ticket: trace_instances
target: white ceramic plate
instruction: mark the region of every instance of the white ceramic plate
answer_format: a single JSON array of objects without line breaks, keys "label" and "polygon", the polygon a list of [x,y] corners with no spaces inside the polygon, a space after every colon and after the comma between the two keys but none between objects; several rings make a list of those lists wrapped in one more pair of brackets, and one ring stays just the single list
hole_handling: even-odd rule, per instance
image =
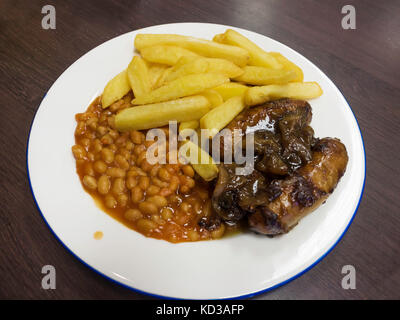
[{"label": "white ceramic plate", "polygon": [[[103,43],[80,58],[67,69],[52,86],[43,100],[37,112],[31,128],[27,152],[28,172],[32,190],[39,209],[50,228],[63,245],[85,264],[101,274],[121,284],[138,291],[164,297],[201,299],[247,297],[279,286],[299,276],[317,263],[335,246],[349,226],[356,212],[362,193],[365,175],[365,154],[360,130],[350,107],[338,89],[322,71],[303,56],[284,45],[265,36],[245,30],[221,25],[198,23],[177,23],[150,27],[125,34]],[[108,81],[127,66],[134,54],[133,41],[137,33],[173,33],[211,39],[215,34],[224,32],[228,28],[233,28],[242,33],[266,50],[280,52],[303,69],[306,81],[317,81],[325,92],[320,98],[310,101],[313,109],[312,125],[317,137],[338,137],[346,145],[349,156],[347,170],[336,189],[324,205],[306,217],[288,234],[272,239],[254,234],[248,233],[213,241],[174,244],[161,240],[147,238],[116,221],[98,208],[89,194],[83,190],[77,174],[71,148],[74,143],[75,114],[85,111],[94,98],[100,94]],[[103,240],[94,240],[93,233],[100,229],[104,234]]]}]

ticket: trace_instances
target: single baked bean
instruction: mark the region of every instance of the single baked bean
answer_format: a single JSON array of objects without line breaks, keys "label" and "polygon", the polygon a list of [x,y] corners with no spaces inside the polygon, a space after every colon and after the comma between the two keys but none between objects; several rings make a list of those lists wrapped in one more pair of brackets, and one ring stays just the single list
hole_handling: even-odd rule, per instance
[{"label": "single baked bean", "polygon": [[140,166],[141,166],[142,162],[146,159],[146,151],[144,151],[137,157],[136,164]]},{"label": "single baked bean", "polygon": [[108,168],[106,172],[108,173],[106,174],[114,178],[120,178],[125,177],[126,173],[126,171],[124,169],[115,167],[110,167],[112,168]]},{"label": "single baked bean", "polygon": [[80,113],[76,115],[76,119],[80,121],[85,121],[89,119],[90,118],[94,117],[96,116],[92,113],[87,111],[88,112],[82,113]]},{"label": "single baked bean", "polygon": [[121,178],[116,178],[113,183],[112,188],[112,192],[116,195],[123,193],[125,189],[125,180]]},{"label": "single baked bean", "polygon": [[129,209],[125,212],[124,216],[127,220],[131,221],[135,221],[143,217],[142,213],[137,209]]},{"label": "single baked bean", "polygon": [[179,186],[179,182],[180,182],[179,178],[176,176],[172,176],[171,179],[169,186],[169,189],[174,192],[176,191]]},{"label": "single baked bean", "polygon": [[98,192],[103,195],[108,193],[110,189],[111,185],[110,178],[106,175],[101,175],[98,181]]},{"label": "single baked bean", "polygon": [[161,188],[164,188],[168,187],[168,183],[166,182],[164,182],[159,179],[155,177],[152,178],[152,183],[157,186]]},{"label": "single baked bean", "polygon": [[133,203],[137,203],[143,200],[144,196],[143,190],[138,186],[135,186],[131,191],[131,200]]},{"label": "single baked bean", "polygon": [[164,167],[160,168],[158,172],[158,177],[159,175],[160,179],[166,182],[170,181],[171,177],[170,173],[164,168],[162,168]]},{"label": "single baked bean", "polygon": [[108,131],[106,127],[104,126],[98,126],[96,130],[100,137],[104,136],[107,132]]},{"label": "single baked bean", "polygon": [[119,154],[115,156],[115,161],[119,167],[125,170],[129,169],[129,164],[125,157]]},{"label": "single baked bean", "polygon": [[166,164],[165,167],[168,172],[172,175],[176,174],[175,173],[175,170],[173,166],[169,164]]},{"label": "single baked bean", "polygon": [[117,203],[116,199],[111,195],[109,194],[105,196],[105,205],[109,208],[116,208],[117,204]]},{"label": "single baked bean", "polygon": [[151,185],[147,188],[146,193],[147,195],[151,196],[156,195],[160,192],[160,188],[158,186],[154,185]]},{"label": "single baked bean", "polygon": [[126,193],[122,193],[118,195],[117,198],[118,205],[121,207],[126,207],[128,203],[128,201],[129,199],[127,194]]},{"label": "single baked bean", "polygon": [[187,232],[188,238],[192,241],[198,241],[200,238],[200,236],[198,232],[194,230],[190,230]]},{"label": "single baked bean", "polygon": [[99,153],[102,149],[102,144],[100,140],[99,139],[95,139],[93,142],[93,148],[94,152]]},{"label": "single baked bean", "polygon": [[112,138],[113,139],[115,140],[119,138],[119,133],[115,130],[111,130],[110,129],[109,134]]},{"label": "single baked bean", "polygon": [[105,134],[100,140],[102,144],[107,145],[109,145],[113,143],[114,141],[110,134]]},{"label": "single baked bean", "polygon": [[174,219],[177,224],[183,226],[189,222],[191,218],[191,216],[186,213],[181,211],[182,210],[178,210],[176,215]]},{"label": "single baked bean", "polygon": [[182,199],[179,195],[175,194],[171,194],[168,198],[169,203],[174,204],[178,206],[182,203]]},{"label": "single baked bean", "polygon": [[129,161],[131,166],[135,166],[136,164],[136,157],[133,153],[130,157]]},{"label": "single baked bean", "polygon": [[88,138],[84,138],[80,140],[80,145],[81,145],[85,148],[89,148],[91,143],[91,140]]},{"label": "single baked bean", "polygon": [[128,177],[131,176],[147,176],[145,172],[141,169],[137,167],[131,167],[131,168],[128,172]]},{"label": "single baked bean", "polygon": [[86,131],[83,135],[84,137],[92,140],[96,138],[96,134],[94,132],[90,131]]},{"label": "single baked bean", "polygon": [[130,132],[130,137],[132,141],[132,142],[139,145],[139,144],[143,143],[143,142],[145,138],[144,134],[138,131],[134,130]]},{"label": "single baked bean", "polygon": [[107,120],[107,116],[105,114],[101,114],[99,121],[101,124],[106,124]]},{"label": "single baked bean", "polygon": [[124,147],[126,144],[126,138],[125,136],[121,136],[117,138],[116,137],[115,144],[119,147]]},{"label": "single baked bean", "polygon": [[75,119],[78,121],[84,121],[86,116],[86,114],[84,113],[79,113],[75,115]]},{"label": "single baked bean", "polygon": [[188,165],[184,165],[182,168],[183,173],[188,176],[192,178],[194,177],[194,171],[192,167],[193,166]]},{"label": "single baked bean", "polygon": [[87,175],[93,176],[95,175],[95,171],[94,171],[92,163],[88,162],[86,164],[85,162],[84,169],[84,173]]},{"label": "single baked bean", "polygon": [[156,214],[160,211],[159,210],[156,205],[146,200],[147,201],[140,202],[138,205],[139,210],[145,214],[152,215]]},{"label": "single baked bean", "polygon": [[97,188],[97,182],[95,178],[89,175],[85,175],[83,178],[83,184],[89,189],[93,190]]},{"label": "single baked bean", "polygon": [[124,102],[123,100],[117,100],[119,101],[115,102],[109,107],[112,112],[116,112],[121,106]]},{"label": "single baked bean", "polygon": [[129,166],[129,164],[128,160],[129,160],[131,155],[129,150],[125,149],[127,148],[123,148],[119,150],[119,154],[125,158],[125,161],[126,159]]},{"label": "single baked bean", "polygon": [[106,172],[107,168],[107,166],[105,162],[101,160],[98,160],[94,162],[93,166],[94,170],[98,173],[102,173],[101,174]]},{"label": "single baked bean", "polygon": [[141,189],[145,191],[149,186],[150,185],[150,181],[149,177],[145,176],[141,176],[139,179],[139,183],[138,184]]},{"label": "single baked bean", "polygon": [[139,156],[142,152],[146,150],[146,147],[144,145],[140,144],[141,145],[136,145],[134,148],[133,153],[137,156]]},{"label": "single baked bean", "polygon": [[166,223],[161,217],[160,215],[156,214],[157,215],[152,215],[151,217],[151,221],[152,221],[158,224],[158,225],[162,225]]},{"label": "single baked bean", "polygon": [[74,145],[72,148],[72,151],[74,156],[76,160],[82,160],[84,159],[86,155],[86,151],[82,146],[78,145]]},{"label": "single baked bean", "polygon": [[118,147],[113,143],[114,144],[110,144],[108,147],[109,149],[115,153],[118,149]]},{"label": "single baked bean", "polygon": [[187,213],[190,211],[191,207],[191,206],[188,202],[184,201],[186,202],[182,202],[179,208],[184,212]]},{"label": "single baked bean", "polygon": [[161,214],[162,218],[166,221],[170,221],[168,220],[172,219],[173,215],[173,210],[170,208],[169,208],[166,207],[161,210]]},{"label": "single baked bean", "polygon": [[87,155],[88,160],[90,161],[94,161],[95,160],[95,156],[92,152],[88,152]]},{"label": "single baked bean", "polygon": [[159,208],[161,208],[167,206],[168,202],[166,198],[162,196],[158,195],[157,195],[146,198],[148,199],[145,200],[154,204]]},{"label": "single baked bean", "polygon": [[161,166],[159,164],[155,164],[152,168],[150,172],[150,176],[153,177],[157,176],[158,172],[158,170],[159,170]]},{"label": "single baked bean", "polygon": [[126,143],[125,148],[130,151],[133,149],[134,145],[131,141],[126,141]]},{"label": "single baked bean", "polygon": [[164,197],[166,197],[172,194],[172,190],[166,187],[165,187],[161,189],[159,194]]},{"label": "single baked bean", "polygon": [[137,185],[137,181],[136,177],[132,176],[128,176],[126,180],[126,187],[129,189],[131,189]]},{"label": "single baked bean", "polygon": [[141,218],[141,219],[138,220],[136,225],[139,230],[143,233],[146,234],[151,233],[156,227],[157,229],[157,224],[154,222],[150,220]]},{"label": "single baked bean", "polygon": [[225,226],[222,222],[219,227],[216,229],[212,231],[211,230],[211,235],[213,239],[217,239],[222,237],[225,231]]},{"label": "single baked bean", "polygon": [[180,187],[179,191],[183,194],[188,194],[190,192],[190,188],[188,186],[184,185]]},{"label": "single baked bean", "polygon": [[150,172],[153,166],[154,165],[151,165],[146,159],[142,161],[141,165],[141,169],[146,172]]},{"label": "single baked bean", "polygon": [[103,148],[101,151],[102,157],[103,160],[108,164],[112,163],[114,160],[114,152],[111,150],[107,148]]},{"label": "single baked bean", "polygon": [[195,186],[195,182],[194,179],[191,178],[185,175],[181,175],[180,177],[180,181],[182,185],[185,185],[189,187],[187,188],[193,188]]},{"label": "single baked bean", "polygon": [[84,134],[86,130],[86,126],[85,122],[81,121],[82,122],[78,122],[77,127],[75,133],[77,135],[82,135]]},{"label": "single baked bean", "polygon": [[91,118],[86,121],[88,122],[86,122],[88,127],[93,130],[96,130],[97,128],[98,119],[96,118]]},{"label": "single baked bean", "polygon": [[115,115],[114,115],[112,116],[111,116],[107,118],[107,122],[110,128],[111,127],[113,129],[115,129],[116,128],[115,123]]}]

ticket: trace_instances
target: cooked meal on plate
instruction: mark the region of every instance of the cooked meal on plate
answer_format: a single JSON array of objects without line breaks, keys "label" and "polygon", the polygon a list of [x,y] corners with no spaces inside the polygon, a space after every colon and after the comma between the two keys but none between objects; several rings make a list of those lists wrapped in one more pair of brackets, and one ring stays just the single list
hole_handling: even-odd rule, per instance
[{"label": "cooked meal on plate", "polygon": [[306,101],[321,96],[322,90],[317,82],[304,82],[302,69],[279,53],[265,51],[236,31],[229,29],[225,33],[216,35],[212,41],[174,34],[137,34],[134,45],[139,54],[134,56],[127,68],[110,80],[100,97],[96,98],[86,111],[76,115],[75,144],[72,149],[80,179],[84,188],[104,211],[122,223],[146,236],[176,242],[216,239],[240,230],[251,230],[259,234],[273,236],[287,233],[306,215],[320,206],[334,190],[346,169],[348,158],[345,146],[337,138],[316,138],[311,126],[312,106]]}]

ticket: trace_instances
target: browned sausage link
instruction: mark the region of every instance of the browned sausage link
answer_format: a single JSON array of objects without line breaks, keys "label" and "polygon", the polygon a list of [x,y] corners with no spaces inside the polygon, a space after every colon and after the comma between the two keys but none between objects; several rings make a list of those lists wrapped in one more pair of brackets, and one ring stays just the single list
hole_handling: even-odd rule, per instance
[{"label": "browned sausage link", "polygon": [[297,224],[300,219],[320,206],[329,195],[335,188],[341,177],[345,172],[348,160],[347,152],[345,147],[338,139],[328,138],[324,138],[317,143],[313,150],[313,158],[308,164],[301,168],[293,175],[285,179],[276,181],[274,187],[279,187],[280,191],[279,195],[267,205],[259,207],[254,213],[249,216],[248,220],[250,228],[256,232],[272,236],[288,232],[292,228]]},{"label": "browned sausage link", "polygon": [[[305,110],[305,118],[306,116],[305,124],[310,124],[312,116],[312,111],[311,107],[307,101],[290,99],[285,98],[269,102],[261,105],[246,109],[237,116],[228,124],[226,128],[231,130],[232,134],[236,130],[241,130],[240,137],[249,132],[254,132],[258,130],[266,130],[274,132],[276,129],[277,120],[287,113],[294,112],[300,108]],[[221,139],[220,152],[223,157],[225,147],[223,139]]]}]

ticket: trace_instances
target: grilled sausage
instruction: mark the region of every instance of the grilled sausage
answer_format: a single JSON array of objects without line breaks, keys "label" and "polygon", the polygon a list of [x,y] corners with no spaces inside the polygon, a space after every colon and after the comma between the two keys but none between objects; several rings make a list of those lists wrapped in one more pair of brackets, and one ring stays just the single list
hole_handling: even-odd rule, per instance
[{"label": "grilled sausage", "polygon": [[218,135],[214,138],[213,144],[219,145],[221,159],[228,154],[234,143],[241,141],[239,140],[233,141],[234,134],[238,138],[243,140],[243,150],[246,143],[244,136],[250,133],[254,133],[254,146],[256,165],[256,169],[268,175],[276,175],[283,176],[292,172],[311,160],[311,147],[314,142],[314,133],[312,129],[309,125],[312,117],[312,110],[308,102],[302,100],[284,99],[273,101],[243,111],[231,121],[225,129],[229,129],[230,133],[226,134],[224,129],[223,138]]},{"label": "grilled sausage", "polygon": [[338,139],[330,138],[325,138],[318,141],[314,147],[312,159],[309,163],[299,169],[293,174],[282,180],[275,180],[271,185],[275,190],[275,198],[270,203],[260,206],[252,213],[248,217],[248,222],[251,229],[255,232],[271,236],[286,233],[298,223],[300,219],[320,206],[333,191],[347,168],[348,156],[345,146]]}]

